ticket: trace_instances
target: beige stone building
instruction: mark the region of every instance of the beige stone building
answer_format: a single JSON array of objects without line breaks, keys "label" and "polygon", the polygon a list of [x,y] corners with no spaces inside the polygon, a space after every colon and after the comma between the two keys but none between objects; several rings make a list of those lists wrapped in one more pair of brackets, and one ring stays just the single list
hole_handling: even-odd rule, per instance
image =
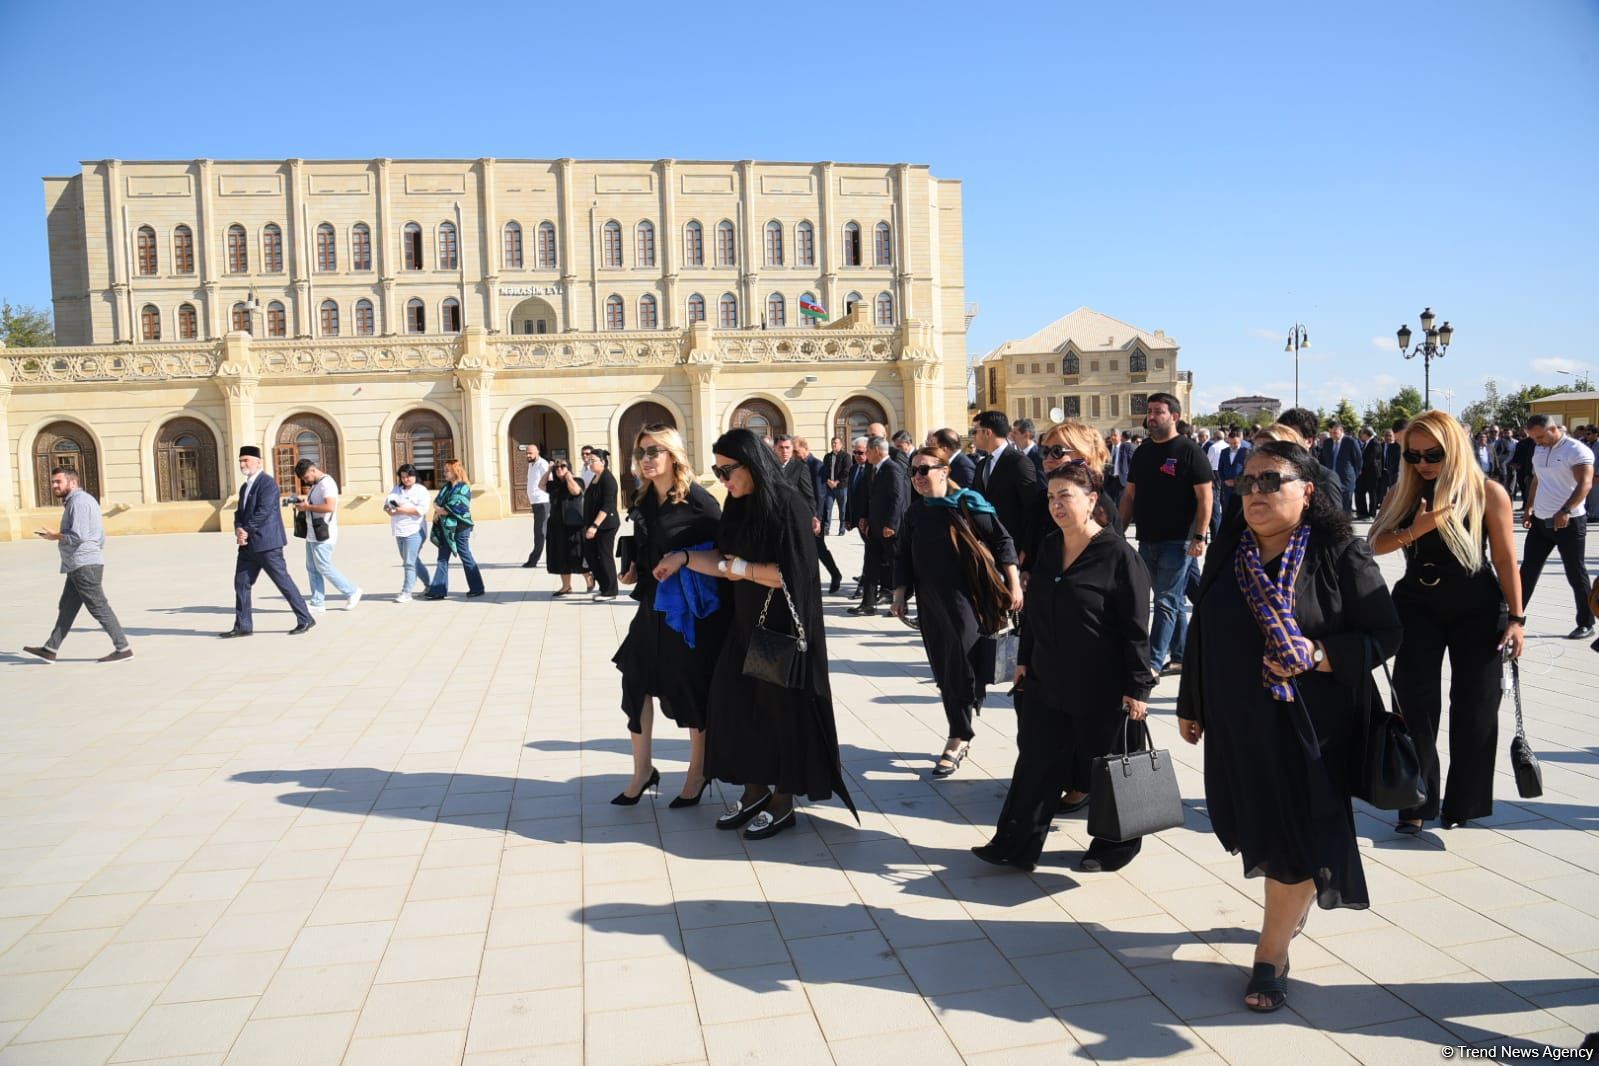
[{"label": "beige stone building", "polygon": [[[344,487],[344,521],[382,521],[381,500],[402,461],[432,472],[446,455],[466,460],[482,518],[526,508],[521,450],[533,441],[558,454],[588,443],[620,451],[641,425],[660,419],[683,428],[701,474],[717,433],[734,424],[825,439],[877,419],[920,433],[966,418],[962,187],[913,164],[480,159],[293,161],[85,162],[74,176],[44,179],[58,348],[0,352],[0,539],[54,518],[46,484],[49,467],[75,464],[105,507],[111,532],[225,528],[239,445],[259,445],[280,477],[300,457],[315,457]],[[825,326],[802,314],[802,304],[827,310]]]},{"label": "beige stone building", "polygon": [[1030,417],[1042,428],[1051,422],[1052,408],[1105,431],[1141,427],[1147,396],[1161,391],[1177,397],[1187,413],[1191,408],[1192,372],[1178,369],[1178,343],[1160,330],[1149,332],[1086,308],[1080,308],[1025,338],[1005,342],[984,356],[975,369],[979,408],[1004,410],[1010,418]]}]

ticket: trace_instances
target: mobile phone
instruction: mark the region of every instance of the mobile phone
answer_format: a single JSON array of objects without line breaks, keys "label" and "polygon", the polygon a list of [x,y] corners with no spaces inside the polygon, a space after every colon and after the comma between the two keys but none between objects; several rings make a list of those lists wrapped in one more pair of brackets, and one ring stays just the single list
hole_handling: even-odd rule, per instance
[{"label": "mobile phone", "polygon": [[48,531],[40,529],[41,530],[35,530],[34,534],[39,537],[44,537],[48,536]]}]

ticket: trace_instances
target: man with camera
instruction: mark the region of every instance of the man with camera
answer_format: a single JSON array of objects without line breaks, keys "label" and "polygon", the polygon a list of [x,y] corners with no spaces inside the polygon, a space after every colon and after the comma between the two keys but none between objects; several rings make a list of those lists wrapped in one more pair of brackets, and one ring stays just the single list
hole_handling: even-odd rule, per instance
[{"label": "man with camera", "polygon": [[307,490],[307,496],[289,496],[283,503],[294,508],[294,536],[306,540],[306,564],[311,594],[309,609],[314,613],[325,612],[325,585],[330,582],[347,598],[347,609],[354,610],[363,596],[362,590],[346,579],[333,565],[333,551],[337,538],[338,487],[335,479],[324,473],[311,459],[301,459],[295,466],[296,477]]},{"label": "man with camera", "polygon": [[235,573],[236,612],[233,628],[219,636],[226,638],[244,637],[253,634],[251,592],[255,581],[263,570],[289,603],[296,616],[297,624],[289,635],[303,634],[316,624],[286,569],[282,552],[286,539],[280,510],[279,489],[275,479],[263,470],[260,448],[247,445],[240,448],[239,469],[244,478],[233,520],[237,550]]}]

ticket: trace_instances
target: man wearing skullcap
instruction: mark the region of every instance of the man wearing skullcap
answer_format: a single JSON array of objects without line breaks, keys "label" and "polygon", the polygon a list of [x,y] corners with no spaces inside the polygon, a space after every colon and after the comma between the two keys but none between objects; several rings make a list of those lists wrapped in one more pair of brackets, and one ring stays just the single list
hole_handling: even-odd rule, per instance
[{"label": "man wearing skullcap", "polygon": [[238,547],[234,580],[236,599],[234,628],[219,635],[224,638],[250,636],[253,632],[251,594],[254,583],[263,570],[289,603],[298,622],[289,635],[303,634],[316,624],[287,570],[282,555],[287,540],[280,510],[279,489],[275,479],[263,470],[262,453],[258,447],[245,445],[239,451],[239,469],[244,478],[233,523]]}]

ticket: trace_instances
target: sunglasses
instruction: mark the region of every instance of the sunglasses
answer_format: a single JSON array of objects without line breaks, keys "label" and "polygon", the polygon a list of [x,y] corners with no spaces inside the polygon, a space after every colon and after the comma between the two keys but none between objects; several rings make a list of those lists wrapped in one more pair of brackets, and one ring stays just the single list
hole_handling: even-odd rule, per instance
[{"label": "sunglasses", "polygon": [[1433,464],[1438,464],[1444,461],[1446,452],[1443,448],[1434,448],[1423,452],[1410,449],[1403,449],[1402,456],[1405,462],[1412,465],[1417,465],[1422,463]]},{"label": "sunglasses", "polygon": [[1073,454],[1074,450],[1067,446],[1061,445],[1050,445],[1046,446],[1041,446],[1039,450],[1044,457],[1055,459],[1064,459]]},{"label": "sunglasses", "polygon": [[1276,472],[1270,472],[1259,475],[1240,475],[1235,482],[1235,491],[1241,495],[1248,496],[1254,493],[1257,487],[1262,494],[1269,495],[1279,493],[1285,483],[1306,480],[1296,475],[1286,475]]},{"label": "sunglasses", "polygon": [[915,477],[928,477],[932,471],[946,468],[946,464],[927,464],[911,467],[911,474]]},{"label": "sunglasses", "polygon": [[712,465],[710,469],[714,476],[723,482],[729,481],[733,473],[744,464],[735,462],[724,466]]},{"label": "sunglasses", "polygon": [[664,447],[651,445],[643,448],[635,448],[633,453],[635,460],[642,461],[647,459],[651,461],[668,451]]},{"label": "sunglasses", "polygon": [[852,454],[857,455],[862,455],[866,454],[864,449],[853,450]]}]

